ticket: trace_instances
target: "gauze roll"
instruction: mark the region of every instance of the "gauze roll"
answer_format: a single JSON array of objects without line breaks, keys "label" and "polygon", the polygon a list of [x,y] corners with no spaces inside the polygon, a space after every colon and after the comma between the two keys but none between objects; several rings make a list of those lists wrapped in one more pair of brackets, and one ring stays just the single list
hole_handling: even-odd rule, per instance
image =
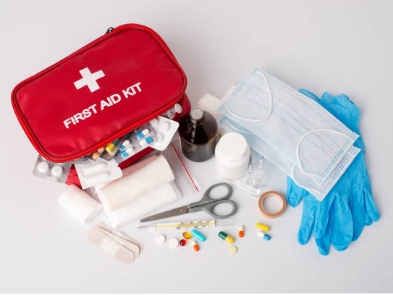
[{"label": "gauze roll", "polygon": [[155,188],[142,196],[136,198],[130,202],[126,205],[116,210],[111,212],[107,212],[104,210],[108,219],[108,221],[111,227],[116,228],[126,225],[126,224],[146,215],[167,205],[179,199],[180,199],[181,195],[175,183],[173,181],[156,188]]},{"label": "gauze roll", "polygon": [[148,163],[143,167],[129,174],[110,183],[102,188],[97,190],[100,200],[106,212],[113,211],[127,204],[133,200],[145,194],[154,188],[156,188],[173,181],[175,177],[168,162],[163,155],[159,155],[155,160]]},{"label": "gauze roll", "polygon": [[90,222],[100,211],[102,207],[101,204],[91,197],[85,192],[76,186],[74,185],[69,185],[66,190],[66,191],[61,194],[58,201],[60,205],[64,207],[67,212],[77,220],[85,224]]}]

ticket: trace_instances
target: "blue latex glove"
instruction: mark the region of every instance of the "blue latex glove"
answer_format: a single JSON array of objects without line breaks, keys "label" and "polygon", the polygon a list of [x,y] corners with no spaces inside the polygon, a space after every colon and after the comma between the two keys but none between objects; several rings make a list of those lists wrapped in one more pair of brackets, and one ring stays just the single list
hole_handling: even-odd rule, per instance
[{"label": "blue latex glove", "polygon": [[[323,255],[328,255],[331,244],[337,251],[342,251],[346,249],[351,241],[355,241],[360,235],[365,225],[371,225],[373,221],[377,221],[380,216],[373,199],[370,181],[365,163],[365,149],[363,141],[360,136],[354,145],[361,150],[347,170],[342,176],[326,197],[321,201],[318,200],[304,189],[296,185],[291,178],[287,177],[287,193],[288,203],[295,208],[303,198],[303,207],[302,218],[298,234],[298,240],[300,244],[307,244],[313,232],[319,252]],[[299,91],[317,102],[353,131],[360,134],[359,125],[360,112],[357,106],[344,94],[333,96],[326,91],[320,99],[312,93],[301,88]]]}]

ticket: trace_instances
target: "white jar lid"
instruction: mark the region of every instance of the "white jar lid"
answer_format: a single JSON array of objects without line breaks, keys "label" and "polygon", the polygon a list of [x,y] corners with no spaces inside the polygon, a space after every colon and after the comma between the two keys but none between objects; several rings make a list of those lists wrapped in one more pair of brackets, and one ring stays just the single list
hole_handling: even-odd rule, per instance
[{"label": "white jar lid", "polygon": [[247,153],[248,149],[248,144],[245,138],[241,134],[233,132],[229,132],[222,136],[219,141],[217,145],[216,153],[220,158],[220,156],[226,159],[226,160],[233,161],[242,159]]}]

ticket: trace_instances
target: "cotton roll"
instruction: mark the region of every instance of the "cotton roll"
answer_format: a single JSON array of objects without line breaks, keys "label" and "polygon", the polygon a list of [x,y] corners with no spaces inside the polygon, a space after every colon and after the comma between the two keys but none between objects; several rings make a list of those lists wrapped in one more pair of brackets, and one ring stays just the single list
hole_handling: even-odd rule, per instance
[{"label": "cotton roll", "polygon": [[174,181],[173,181],[156,188],[155,188],[142,196],[133,200],[126,205],[114,211],[110,212],[105,212],[109,222],[110,226],[114,228],[118,228],[159,209],[164,207],[169,204],[181,198],[181,195]]},{"label": "cotton roll", "polygon": [[58,200],[59,204],[64,207],[67,212],[77,220],[85,224],[89,223],[100,211],[102,207],[101,204],[91,197],[85,192],[76,186],[74,185],[69,185],[66,190],[66,191],[61,194]]},{"label": "cotton roll", "polygon": [[135,199],[145,194],[155,188],[159,187],[172,181],[175,179],[173,172],[169,164],[163,155],[159,155],[155,160],[148,163],[144,166],[128,175],[127,175],[112,182],[99,190],[99,198],[103,206],[106,211],[113,211],[125,205]]}]

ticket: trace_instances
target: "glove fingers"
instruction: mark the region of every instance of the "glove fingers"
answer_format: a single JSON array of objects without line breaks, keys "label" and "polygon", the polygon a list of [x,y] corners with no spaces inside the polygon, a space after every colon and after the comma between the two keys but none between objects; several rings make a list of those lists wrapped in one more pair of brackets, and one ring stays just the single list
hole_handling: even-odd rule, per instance
[{"label": "glove fingers", "polygon": [[371,193],[368,186],[367,186],[361,190],[359,194],[358,198],[355,199],[351,209],[353,214],[353,218],[354,226],[353,236],[352,240],[355,241],[359,238],[363,230],[365,225],[370,226],[374,221],[378,221],[380,217],[378,210],[375,204]]},{"label": "glove fingers", "polygon": [[334,219],[332,229],[332,239],[331,239],[333,247],[338,251],[342,251],[346,249],[349,245],[352,240],[353,234],[353,222],[352,215],[348,201],[348,195],[343,195],[336,198],[333,206],[334,212]]},{"label": "glove fingers", "polygon": [[324,236],[315,239],[318,250],[321,255],[328,255],[330,250],[331,239],[332,227],[333,223],[333,219],[329,219],[330,221],[327,225]]},{"label": "glove fingers", "polygon": [[356,197],[354,199],[350,204],[353,218],[353,234],[352,241],[356,241],[362,232],[365,225],[371,219],[366,217],[365,207],[364,200],[364,194],[362,193],[358,193],[360,194]]},{"label": "glove fingers", "polygon": [[287,200],[290,205],[290,206],[295,207],[299,204],[301,200],[309,194],[306,190],[300,187],[289,177],[287,177]]},{"label": "glove fingers", "polygon": [[[364,191],[364,199],[366,215],[370,217],[372,221],[376,222],[377,221],[380,219],[380,214],[377,208],[372,195],[371,190],[372,189],[366,188]],[[370,225],[372,223],[371,221]]]},{"label": "glove fingers", "polygon": [[316,211],[315,224],[315,232],[314,234],[316,239],[318,239],[324,236],[328,225],[329,219],[329,213],[334,200],[334,194],[328,194],[321,202]]},{"label": "glove fingers", "polygon": [[307,243],[308,243],[313,231],[315,219],[315,213],[317,208],[318,201],[314,200],[311,200],[311,198],[309,198],[303,202],[303,207],[301,223],[299,228],[298,235],[298,239],[299,243],[303,245]]}]

